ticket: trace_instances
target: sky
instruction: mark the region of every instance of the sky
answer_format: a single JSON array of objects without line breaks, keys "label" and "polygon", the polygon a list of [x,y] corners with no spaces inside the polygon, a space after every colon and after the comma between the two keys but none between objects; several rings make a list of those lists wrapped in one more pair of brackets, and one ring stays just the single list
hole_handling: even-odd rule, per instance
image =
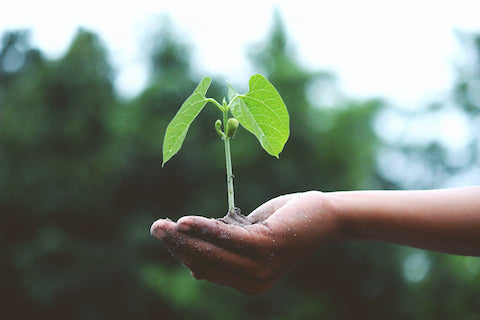
[{"label": "sky", "polygon": [[455,32],[480,32],[479,2],[466,0],[444,1],[380,1],[376,0],[356,1],[339,0],[335,1],[311,0],[284,1],[278,0],[209,1],[163,0],[137,0],[133,2],[86,0],[76,2],[48,0],[38,1],[16,0],[8,3],[0,12],[0,32],[21,28],[30,28],[32,41],[50,58],[58,58],[63,54],[80,26],[98,33],[107,46],[117,73],[116,85],[123,96],[130,97],[138,93],[147,81],[147,62],[141,51],[152,29],[158,26],[160,16],[167,12],[184,38],[193,45],[195,64],[201,74],[220,75],[233,83],[244,81],[255,71],[248,64],[245,50],[265,38],[271,25],[274,7],[279,9],[287,29],[290,43],[295,47],[297,56],[306,68],[331,71],[337,75],[341,90],[348,96],[363,98],[375,96],[384,98],[401,107],[413,108],[442,95],[451,88],[455,73],[455,65],[464,59]]}]

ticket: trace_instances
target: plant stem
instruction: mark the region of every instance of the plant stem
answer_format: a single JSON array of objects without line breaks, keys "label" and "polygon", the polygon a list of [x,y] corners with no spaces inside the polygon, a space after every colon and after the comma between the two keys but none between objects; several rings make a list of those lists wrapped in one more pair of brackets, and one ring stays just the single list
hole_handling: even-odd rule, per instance
[{"label": "plant stem", "polygon": [[[227,176],[228,198],[229,214],[235,212],[234,195],[233,179],[232,166],[230,146],[230,138],[225,135],[224,138],[225,148],[226,166]],[[228,109],[226,108],[222,110],[223,114],[224,122],[223,120],[224,129],[225,131],[228,119]]]},{"label": "plant stem", "polygon": [[219,109],[223,111],[224,110],[224,106],[223,106],[216,101],[215,99],[211,98],[206,98],[205,102],[206,100],[206,102],[210,102],[216,105]]}]

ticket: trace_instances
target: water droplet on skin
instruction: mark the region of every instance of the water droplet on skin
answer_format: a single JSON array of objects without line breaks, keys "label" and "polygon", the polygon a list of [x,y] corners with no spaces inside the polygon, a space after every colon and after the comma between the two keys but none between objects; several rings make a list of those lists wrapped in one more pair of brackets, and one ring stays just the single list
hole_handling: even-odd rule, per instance
[{"label": "water droplet on skin", "polygon": [[220,235],[220,238],[223,239],[229,240],[229,238],[228,234],[222,231]]}]

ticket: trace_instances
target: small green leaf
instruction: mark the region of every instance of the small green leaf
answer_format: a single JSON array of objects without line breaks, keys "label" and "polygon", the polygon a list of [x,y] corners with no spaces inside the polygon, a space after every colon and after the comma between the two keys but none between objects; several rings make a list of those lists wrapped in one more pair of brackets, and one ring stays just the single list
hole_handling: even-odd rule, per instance
[{"label": "small green leaf", "polygon": [[168,126],[165,134],[163,146],[163,159],[162,168],[165,163],[179,151],[182,145],[190,125],[204,107],[207,102],[205,95],[210,85],[211,81],[210,77],[204,77],[200,82],[190,97],[184,102],[179,110]]},{"label": "small green leaf", "polygon": [[259,74],[251,77],[249,81],[249,91],[245,94],[235,98],[238,94],[233,87],[229,84],[229,89],[228,96],[231,103],[231,111],[235,118],[250,132],[255,135],[266,152],[278,158],[289,136],[289,117],[287,109],[282,99],[277,91],[274,87],[266,78]]}]

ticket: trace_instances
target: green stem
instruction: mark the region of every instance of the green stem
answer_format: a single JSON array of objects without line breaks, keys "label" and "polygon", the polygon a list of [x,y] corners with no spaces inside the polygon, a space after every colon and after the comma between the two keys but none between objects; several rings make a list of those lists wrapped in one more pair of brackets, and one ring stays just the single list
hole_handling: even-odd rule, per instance
[{"label": "green stem", "polygon": [[[232,170],[232,166],[230,146],[230,138],[225,135],[224,138],[226,163],[227,177],[228,197],[229,213],[233,213],[235,209],[234,198],[233,175]],[[226,126],[228,119],[228,109],[223,109],[223,114],[224,122],[223,120],[224,130],[226,130]]]},{"label": "green stem", "polygon": [[244,97],[244,95],[243,95],[238,94],[234,96],[230,101],[227,107],[227,109],[231,109],[230,108],[234,101],[238,98]]},{"label": "green stem", "polygon": [[210,98],[206,98],[205,102],[206,100],[206,102],[210,102],[216,105],[220,110],[224,111],[224,107],[215,100],[216,99]]}]

